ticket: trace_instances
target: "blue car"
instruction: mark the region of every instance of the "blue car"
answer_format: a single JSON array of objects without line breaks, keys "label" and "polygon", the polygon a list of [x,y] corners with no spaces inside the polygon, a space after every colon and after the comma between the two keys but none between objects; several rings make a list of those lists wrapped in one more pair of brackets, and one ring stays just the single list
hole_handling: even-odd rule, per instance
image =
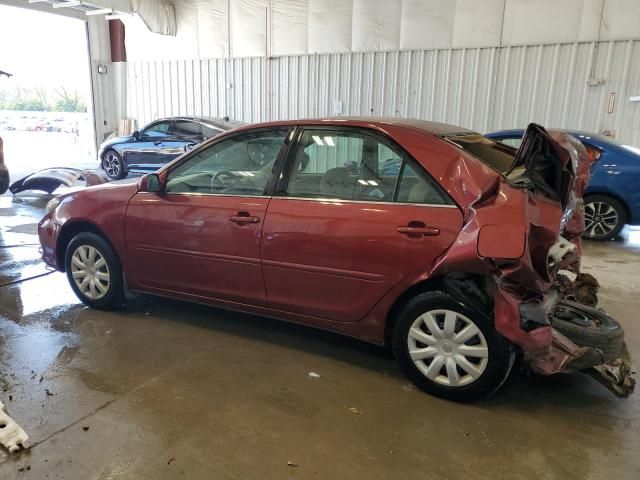
[{"label": "blue car", "polygon": [[244,125],[244,123],[223,118],[185,117],[174,117],[154,121],[147,125],[139,131],[135,131],[129,136],[111,138],[100,145],[98,152],[100,164],[110,178],[116,180],[126,177],[129,172],[140,173],[152,172],[181,155],[203,141],[224,131]]},{"label": "blue car", "polygon": [[[640,149],[620,144],[609,138],[601,135],[578,131],[563,130],[579,139],[586,146],[597,150],[600,154],[598,161],[592,166],[590,182],[584,197],[585,204],[586,226],[584,237],[595,240],[608,240],[618,235],[625,224],[640,225]],[[519,148],[525,130],[516,129],[493,132],[484,135],[493,140],[515,148]]]}]

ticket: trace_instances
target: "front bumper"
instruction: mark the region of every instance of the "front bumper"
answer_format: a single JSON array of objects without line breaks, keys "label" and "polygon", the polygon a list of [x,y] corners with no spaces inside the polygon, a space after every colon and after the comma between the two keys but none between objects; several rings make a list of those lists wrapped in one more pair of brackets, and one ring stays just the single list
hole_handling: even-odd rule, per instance
[{"label": "front bumper", "polygon": [[57,256],[57,239],[60,229],[60,225],[49,215],[45,215],[38,224],[38,234],[42,252],[42,260],[48,265],[58,270],[62,270],[63,266],[58,263],[60,263]]}]

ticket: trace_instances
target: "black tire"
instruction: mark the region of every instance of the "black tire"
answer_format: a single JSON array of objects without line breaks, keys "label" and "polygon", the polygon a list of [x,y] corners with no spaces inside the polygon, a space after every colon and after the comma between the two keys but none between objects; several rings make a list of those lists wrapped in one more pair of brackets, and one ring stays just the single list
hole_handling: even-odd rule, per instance
[{"label": "black tire", "polygon": [[[100,236],[89,232],[84,232],[76,235],[70,242],[65,253],[65,268],[68,280],[74,292],[83,303],[92,308],[103,310],[113,310],[121,307],[124,302],[124,295],[123,274],[121,264],[117,255],[107,241]],[[74,263],[74,254],[80,247],[87,251],[87,247],[95,249],[105,262],[107,269],[100,267],[101,273],[107,272],[109,279],[105,292],[98,291],[97,285],[93,290],[97,292],[100,298],[91,298],[81,290],[74,277],[74,269],[78,273],[79,266]],[[93,268],[97,263],[92,261],[89,268]],[[101,280],[101,285],[105,288]]]},{"label": "black tire", "polygon": [[600,350],[603,354],[606,362],[612,361],[619,357],[623,349],[624,337],[624,330],[618,322],[600,310],[579,303],[566,300],[562,300],[558,304],[551,320],[552,326],[579,346],[595,348]]},{"label": "black tire", "polygon": [[[450,296],[442,292],[433,291],[419,294],[410,300],[400,309],[394,324],[392,342],[394,354],[403,371],[419,388],[432,395],[450,400],[463,402],[476,400],[494,393],[507,380],[515,359],[515,350],[509,342],[496,331],[490,315],[484,315],[462,305]],[[478,328],[482,335],[472,337],[464,342],[450,346],[451,342],[446,338],[433,347],[425,346],[431,344],[416,342],[422,345],[419,349],[435,348],[439,353],[421,364],[411,358],[409,343],[413,341],[409,338],[410,330],[423,314],[437,310],[447,310],[455,313],[454,330],[453,338],[470,322]],[[483,368],[482,359],[478,360],[477,370],[482,372],[476,377],[468,381],[469,376],[460,366],[455,366],[456,376],[460,375],[461,385],[456,386],[446,385],[441,382],[449,381],[450,375],[446,366],[451,357],[459,357],[458,346],[474,347],[484,340],[485,345],[479,344],[488,354]],[[446,376],[441,373],[434,379],[429,378],[424,370],[428,371],[438,357],[445,357],[445,363],[437,372],[446,372]],[[440,322],[438,316],[444,314],[436,312],[434,317]],[[469,383],[462,384],[465,378]]]},{"label": "black tire", "polygon": [[[620,233],[627,221],[627,211],[624,205],[616,199],[610,196],[597,194],[585,197],[584,201],[585,209],[585,230],[583,237],[591,240],[604,241],[614,238]],[[615,217],[615,225],[611,220]]]},{"label": "black tire", "polygon": [[117,180],[125,178],[127,174],[122,158],[114,149],[109,149],[103,153],[102,163],[102,167],[109,178],[113,180]]}]

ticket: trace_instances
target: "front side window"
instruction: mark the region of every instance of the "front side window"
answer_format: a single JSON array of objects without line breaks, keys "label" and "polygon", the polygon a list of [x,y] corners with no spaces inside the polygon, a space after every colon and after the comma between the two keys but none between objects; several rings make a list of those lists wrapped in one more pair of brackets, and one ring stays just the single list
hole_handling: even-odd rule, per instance
[{"label": "front side window", "polygon": [[158,122],[147,127],[141,132],[142,136],[151,137],[162,137],[166,136],[170,126],[170,122]]},{"label": "front side window", "polygon": [[262,195],[274,164],[288,132],[284,130],[269,132],[253,133],[238,135],[222,140],[200,151],[168,173],[165,191],[171,193],[193,193],[243,195]]},{"label": "front side window", "polygon": [[416,166],[412,166],[401,151],[396,147],[377,137],[357,132],[344,132],[332,130],[308,129],[303,132],[296,150],[286,191],[286,196],[304,198],[326,198],[358,201],[445,204],[448,200],[430,178]]}]

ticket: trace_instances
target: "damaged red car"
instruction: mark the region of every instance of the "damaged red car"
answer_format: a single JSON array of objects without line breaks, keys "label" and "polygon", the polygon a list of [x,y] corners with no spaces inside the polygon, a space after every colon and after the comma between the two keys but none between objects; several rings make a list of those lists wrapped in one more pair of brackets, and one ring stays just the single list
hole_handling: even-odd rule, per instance
[{"label": "damaged red car", "polygon": [[495,392],[506,381],[517,357],[532,370],[544,374],[577,371],[590,373],[620,397],[631,393],[634,384],[621,326],[602,311],[561,297],[556,276],[561,269],[579,273],[584,214],[581,197],[587,183],[591,157],[581,144],[566,134],[553,134],[531,124],[518,151],[456,126],[415,120],[343,118],[275,122],[242,127],[217,136],[135,183],[115,183],[92,187],[52,199],[38,228],[45,262],[66,273],[72,288],[85,305],[102,309],[121,308],[129,291],[172,297],[272,317],[343,333],[369,342],[391,345],[402,370],[420,387],[433,395],[464,402]]}]

